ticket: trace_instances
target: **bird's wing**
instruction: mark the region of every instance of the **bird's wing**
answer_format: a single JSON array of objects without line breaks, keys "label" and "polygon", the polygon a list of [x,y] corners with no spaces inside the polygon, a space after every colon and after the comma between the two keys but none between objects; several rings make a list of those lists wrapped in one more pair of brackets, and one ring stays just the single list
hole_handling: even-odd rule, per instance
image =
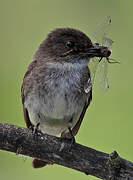
[{"label": "bird's wing", "polygon": [[[92,99],[92,91],[91,89],[89,94],[87,103],[85,104],[81,114],[78,121],[74,127],[73,126],[72,133],[74,137],[76,134],[77,134],[83,119],[87,109]],[[61,135],[61,137],[71,138],[71,136],[70,132],[65,133],[67,132],[63,132]]]},{"label": "bird's wing", "polygon": [[32,126],[29,116],[27,109],[24,107],[24,104],[23,107],[24,118],[27,128],[33,127]]},{"label": "bird's wing", "polygon": [[24,93],[25,79],[24,77],[23,83],[21,89],[21,94],[23,109],[24,118],[27,128],[30,128],[32,126],[29,116],[28,111],[24,106],[25,97]]},{"label": "bird's wing", "polygon": [[36,65],[37,61],[36,60],[32,61],[32,62],[29,66],[27,71],[24,77],[23,82],[21,88],[21,96],[23,108],[24,118],[27,128],[33,127],[32,126],[29,116],[28,111],[25,107],[24,105],[25,99],[25,92],[24,92],[26,87],[28,83],[27,80],[28,82],[28,77],[30,74],[32,70]]}]

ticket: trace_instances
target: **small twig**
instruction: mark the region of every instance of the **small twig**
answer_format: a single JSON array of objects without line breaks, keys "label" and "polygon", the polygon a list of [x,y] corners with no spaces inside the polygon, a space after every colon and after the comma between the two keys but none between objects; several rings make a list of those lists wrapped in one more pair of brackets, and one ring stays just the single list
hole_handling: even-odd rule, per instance
[{"label": "small twig", "polygon": [[110,176],[109,174],[109,180],[115,180],[116,178],[115,177],[119,176],[122,165],[122,161],[120,157],[116,151],[112,152],[109,156],[109,159],[107,163],[109,171]]},{"label": "small twig", "polygon": [[38,159],[43,160],[51,164],[58,164],[70,168],[80,171],[88,175],[92,175],[106,180],[110,179],[117,180],[133,180],[133,163],[130,162],[119,157],[117,153],[115,152],[111,155],[92,149],[76,143],[75,143],[70,150],[70,143],[66,141],[61,141],[63,139],[52,136],[41,134],[43,133],[34,134],[28,129],[4,123],[0,123],[0,149],[24,155]]}]

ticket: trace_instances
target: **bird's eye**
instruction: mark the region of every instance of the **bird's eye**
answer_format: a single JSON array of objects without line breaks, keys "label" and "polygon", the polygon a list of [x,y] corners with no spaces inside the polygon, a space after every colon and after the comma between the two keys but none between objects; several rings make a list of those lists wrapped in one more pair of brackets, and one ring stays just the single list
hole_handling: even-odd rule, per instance
[{"label": "bird's eye", "polygon": [[74,47],[75,43],[71,41],[68,41],[66,44],[67,47],[72,48]]}]

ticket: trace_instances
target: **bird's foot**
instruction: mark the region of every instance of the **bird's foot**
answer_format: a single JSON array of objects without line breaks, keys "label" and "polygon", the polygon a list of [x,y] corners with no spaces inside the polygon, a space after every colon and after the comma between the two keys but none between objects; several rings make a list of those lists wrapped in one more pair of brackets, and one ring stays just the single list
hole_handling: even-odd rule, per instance
[{"label": "bird's foot", "polygon": [[40,123],[38,123],[34,126],[35,125],[32,125],[28,128],[30,132],[31,131],[33,134],[37,134],[41,131],[39,131],[39,127]]},{"label": "bird's foot", "polygon": [[71,146],[75,144],[76,143],[75,138],[72,132],[71,128],[67,128],[69,129],[69,132],[71,136],[70,140],[71,142],[70,141],[71,145]]},{"label": "bird's foot", "polygon": [[72,148],[76,142],[75,139],[75,137],[73,136],[71,128],[68,128],[69,130],[70,135],[69,133],[70,136],[66,137],[68,136],[65,137],[62,137],[61,140],[62,144],[61,142],[61,146],[60,151],[71,151],[72,149]]}]

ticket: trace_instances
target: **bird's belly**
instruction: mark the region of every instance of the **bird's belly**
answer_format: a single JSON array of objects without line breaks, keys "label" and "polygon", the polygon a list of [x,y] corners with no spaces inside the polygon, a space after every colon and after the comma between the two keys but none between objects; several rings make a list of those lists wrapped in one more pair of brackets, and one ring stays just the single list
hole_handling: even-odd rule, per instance
[{"label": "bird's belly", "polygon": [[38,98],[38,96],[37,96],[33,98],[32,96],[32,103],[30,99],[30,104],[27,109],[29,113],[30,119],[33,125],[40,123],[40,125],[39,127],[42,132],[52,135],[56,135],[68,129],[68,127],[72,127],[71,128],[75,125],[78,120],[83,109],[84,104],[85,102],[85,98],[83,95],[79,95],[79,93],[74,92],[76,93],[69,92],[69,90],[65,91],[61,91],[58,93],[52,93],[50,94],[52,95],[45,97],[45,101],[43,98]]}]

